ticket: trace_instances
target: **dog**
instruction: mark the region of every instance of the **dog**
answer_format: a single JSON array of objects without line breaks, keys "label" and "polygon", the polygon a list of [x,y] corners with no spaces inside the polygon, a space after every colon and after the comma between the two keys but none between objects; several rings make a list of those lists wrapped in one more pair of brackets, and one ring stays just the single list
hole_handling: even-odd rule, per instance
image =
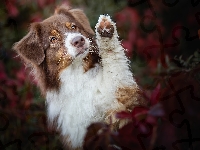
[{"label": "dog", "polygon": [[78,9],[72,9],[65,6],[61,6],[56,9],[54,14],[41,22],[32,23],[29,32],[20,41],[14,44],[13,48],[25,63],[32,66],[34,76],[37,81],[42,94],[46,99],[47,114],[49,125],[53,125],[60,132],[64,145],[68,145],[72,149],[81,148],[83,143],[87,128],[91,123],[96,122],[103,121],[112,125],[114,129],[121,128],[127,121],[121,121],[115,118],[115,113],[122,111],[131,111],[133,107],[140,104],[138,97],[139,89],[137,84],[130,69],[129,63],[119,39],[115,23],[111,19],[109,15],[100,15],[99,19],[95,27],[95,34],[92,29],[86,16],[82,10]]}]

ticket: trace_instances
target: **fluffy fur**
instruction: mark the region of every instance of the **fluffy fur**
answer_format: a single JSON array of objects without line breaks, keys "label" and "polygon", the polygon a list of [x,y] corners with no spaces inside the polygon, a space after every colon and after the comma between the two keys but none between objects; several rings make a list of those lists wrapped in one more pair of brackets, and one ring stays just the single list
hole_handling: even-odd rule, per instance
[{"label": "fluffy fur", "polygon": [[129,62],[119,41],[115,23],[107,16],[101,15],[95,28],[96,38],[93,38],[94,34],[84,13],[78,9],[71,9],[61,6],[56,10],[54,15],[48,18],[42,22],[33,24],[29,32],[22,40],[15,44],[14,48],[25,62],[32,65],[41,90],[46,99],[47,112],[49,124],[55,126],[60,131],[64,143],[71,146],[71,148],[76,148],[82,146],[87,127],[92,123],[98,121],[104,121],[108,123],[112,120],[111,124],[117,128],[124,125],[126,122],[117,120],[114,115],[118,111],[125,110],[130,111],[135,105],[139,105],[141,103],[137,100],[138,92],[138,87],[129,68]]}]

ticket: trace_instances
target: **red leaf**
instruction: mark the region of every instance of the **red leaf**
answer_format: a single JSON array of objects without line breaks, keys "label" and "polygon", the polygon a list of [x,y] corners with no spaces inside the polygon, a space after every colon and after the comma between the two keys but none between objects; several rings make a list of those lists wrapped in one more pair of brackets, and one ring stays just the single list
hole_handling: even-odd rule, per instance
[{"label": "red leaf", "polygon": [[24,82],[25,78],[26,78],[24,68],[20,68],[22,69],[18,70],[17,74],[16,72],[17,79],[23,82]]},{"label": "red leaf", "polygon": [[42,21],[42,17],[41,14],[37,13],[38,14],[32,14],[34,15],[30,18],[30,22],[38,22]]},{"label": "red leaf", "polygon": [[3,63],[0,62],[0,80],[2,81],[6,79],[6,75]]},{"label": "red leaf", "polygon": [[147,114],[148,110],[148,108],[140,106],[136,107],[135,107],[132,112],[132,117],[135,118],[139,115]]},{"label": "red leaf", "polygon": [[16,1],[6,1],[6,7],[10,16],[14,17],[18,15],[19,13],[19,12],[16,6],[14,5],[16,5],[15,2]]},{"label": "red leaf", "polygon": [[156,117],[149,115],[146,117],[146,122],[152,125],[156,125],[157,124],[157,120],[158,120]]},{"label": "red leaf", "polygon": [[47,1],[45,0],[37,0],[37,3],[40,8],[44,8],[47,3]]},{"label": "red leaf", "polygon": [[115,137],[115,141],[116,141],[118,146],[124,149],[124,148],[131,149],[135,149],[139,150],[141,149],[140,144],[137,138],[138,132],[139,131],[135,128],[133,123],[129,123],[120,129],[118,131],[119,134]]},{"label": "red leaf", "polygon": [[138,126],[140,132],[141,131],[142,133],[146,133],[145,134],[149,132],[149,127],[146,122],[142,121],[143,122],[139,122],[137,126]]},{"label": "red leaf", "polygon": [[90,150],[102,148],[101,149],[109,150],[109,145],[111,144],[112,134],[110,127],[108,125],[101,123],[95,123],[91,125],[88,128],[88,130],[84,140],[84,149]]},{"label": "red leaf", "polygon": [[123,46],[126,50],[128,56],[131,57],[132,55],[133,46],[132,41],[128,40],[123,40],[122,43]]},{"label": "red leaf", "polygon": [[123,119],[128,119],[132,118],[132,117],[131,113],[123,111],[121,112],[116,113],[116,118]]},{"label": "red leaf", "polygon": [[0,77],[1,81],[6,79],[6,75],[5,72],[0,72]]},{"label": "red leaf", "polygon": [[151,105],[155,105],[159,100],[160,94],[160,89],[161,87],[159,83],[153,91],[151,95],[150,100]]},{"label": "red leaf", "polygon": [[150,108],[150,111],[149,109],[148,114],[153,116],[156,117],[161,117],[165,115],[165,114],[164,110],[161,104],[159,103]]}]

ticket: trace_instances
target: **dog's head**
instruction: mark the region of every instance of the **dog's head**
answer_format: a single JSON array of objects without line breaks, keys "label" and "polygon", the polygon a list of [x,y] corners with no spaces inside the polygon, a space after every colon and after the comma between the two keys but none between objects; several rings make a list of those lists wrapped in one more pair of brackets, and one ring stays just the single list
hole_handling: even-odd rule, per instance
[{"label": "dog's head", "polygon": [[43,89],[54,88],[59,88],[59,75],[61,71],[69,66],[73,61],[80,60],[85,70],[86,71],[94,66],[94,64],[98,62],[99,57],[95,43],[93,39],[94,33],[90,26],[89,22],[85,14],[81,10],[77,9],[70,9],[65,6],[61,6],[55,10],[55,14],[41,22],[31,24],[30,30],[28,34],[22,39],[14,45],[13,49],[24,59],[26,63],[31,63],[33,67],[36,71],[39,79],[41,83]]}]

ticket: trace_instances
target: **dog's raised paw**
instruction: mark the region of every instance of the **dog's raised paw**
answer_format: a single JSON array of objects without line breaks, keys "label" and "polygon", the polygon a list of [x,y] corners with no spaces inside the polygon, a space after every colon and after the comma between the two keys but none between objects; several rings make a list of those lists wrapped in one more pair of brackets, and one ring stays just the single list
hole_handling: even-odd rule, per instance
[{"label": "dog's raised paw", "polygon": [[112,38],[114,31],[114,24],[110,18],[110,16],[106,15],[100,15],[98,22],[96,26],[96,32],[97,32],[99,33],[101,37],[105,37]]}]

